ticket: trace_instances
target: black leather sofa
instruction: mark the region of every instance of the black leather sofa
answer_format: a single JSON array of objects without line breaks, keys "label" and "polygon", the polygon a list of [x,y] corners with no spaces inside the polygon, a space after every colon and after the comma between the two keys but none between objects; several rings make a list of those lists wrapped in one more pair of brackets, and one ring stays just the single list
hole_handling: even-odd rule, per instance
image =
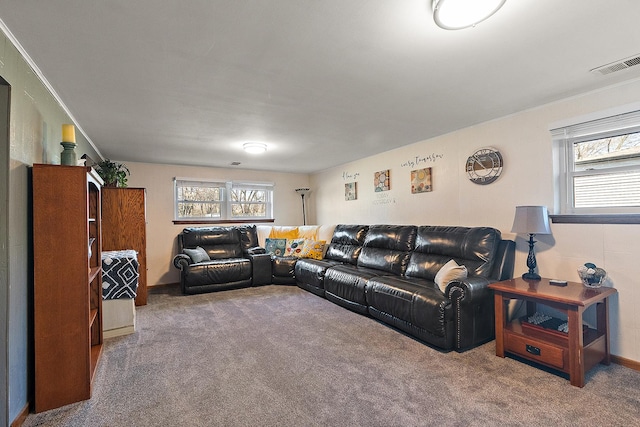
[{"label": "black leather sofa", "polygon": [[[335,303],[362,314],[367,314],[445,351],[454,349],[462,351],[494,338],[494,326],[493,296],[487,285],[493,282],[512,278],[515,252],[515,242],[501,239],[499,230],[487,227],[400,226],[390,225],[358,226],[339,226],[336,229],[325,258],[321,261],[302,259],[296,263],[295,273],[298,286],[325,297]],[[467,267],[468,278],[449,283],[443,293],[434,281],[439,270],[451,259]],[[347,252],[353,256],[344,256]]]},{"label": "black leather sofa", "polygon": [[[272,277],[271,255],[265,253],[265,249],[258,246],[258,240],[255,224],[246,226],[212,227],[197,227],[185,228],[178,236],[178,246],[179,252],[173,259],[174,266],[181,270],[180,281],[182,292],[186,294],[192,294],[259,285],[270,284]],[[195,249],[199,247],[205,250],[210,260],[195,262],[184,250]]]},{"label": "black leather sofa", "polygon": [[[255,225],[235,227],[186,228],[178,237],[180,253],[174,259],[174,265],[181,270],[181,284],[183,292],[188,294],[267,284],[293,284],[356,312],[371,316],[427,343],[446,351],[453,350],[462,351],[494,338],[493,296],[487,285],[493,282],[513,278],[515,242],[501,239],[501,233],[494,228],[396,225],[336,225],[323,260],[271,256],[259,247]],[[435,276],[450,259],[467,268],[467,278],[452,281],[442,290],[435,284]],[[182,250],[203,247],[211,259],[195,263]]]}]

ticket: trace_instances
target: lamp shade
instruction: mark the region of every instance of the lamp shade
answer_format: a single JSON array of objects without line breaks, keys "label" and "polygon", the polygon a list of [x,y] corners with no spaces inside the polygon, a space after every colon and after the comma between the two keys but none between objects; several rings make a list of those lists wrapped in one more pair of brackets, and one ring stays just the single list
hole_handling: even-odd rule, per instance
[{"label": "lamp shade", "polygon": [[517,206],[513,226],[511,232],[525,234],[551,234],[549,225],[548,212],[546,206]]}]

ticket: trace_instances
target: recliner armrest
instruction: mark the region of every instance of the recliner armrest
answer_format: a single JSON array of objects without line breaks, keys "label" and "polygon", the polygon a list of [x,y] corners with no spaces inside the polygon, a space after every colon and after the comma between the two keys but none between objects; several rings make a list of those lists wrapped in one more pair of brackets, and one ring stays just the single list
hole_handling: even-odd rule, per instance
[{"label": "recliner armrest", "polygon": [[178,254],[173,258],[173,263],[175,267],[181,270],[183,270],[188,267],[191,263],[191,259],[188,255],[184,254]]},{"label": "recliner armrest", "polygon": [[[445,291],[445,295],[451,300],[458,298],[464,304],[472,304],[477,301],[484,300],[491,291],[488,287],[492,280],[479,276],[470,276],[463,280],[450,282]],[[460,296],[455,295],[460,293]]]},{"label": "recliner armrest", "polygon": [[252,247],[250,248],[249,248],[244,251],[245,255],[251,255],[264,254],[266,253],[266,249],[261,247]]},{"label": "recliner armrest", "polygon": [[248,257],[250,259],[252,266],[252,285],[256,286],[259,285],[264,285],[271,284],[272,274],[272,262],[270,254],[262,253],[255,254],[249,254]]}]

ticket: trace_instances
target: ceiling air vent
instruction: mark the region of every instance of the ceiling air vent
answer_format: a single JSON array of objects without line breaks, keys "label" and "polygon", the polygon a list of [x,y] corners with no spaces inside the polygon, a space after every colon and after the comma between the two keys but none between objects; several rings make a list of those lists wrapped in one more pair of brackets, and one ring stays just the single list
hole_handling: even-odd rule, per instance
[{"label": "ceiling air vent", "polygon": [[241,164],[241,162],[235,161],[234,161],[229,164],[232,166],[237,166]]},{"label": "ceiling air vent", "polygon": [[638,65],[640,64],[640,54],[634,56],[605,65],[589,70],[593,73],[598,73],[602,75],[606,75]]}]

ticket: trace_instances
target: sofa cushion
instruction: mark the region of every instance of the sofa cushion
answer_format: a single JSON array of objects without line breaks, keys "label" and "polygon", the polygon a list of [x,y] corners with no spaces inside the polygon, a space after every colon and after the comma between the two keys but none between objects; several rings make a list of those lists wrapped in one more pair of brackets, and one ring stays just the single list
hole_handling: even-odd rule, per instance
[{"label": "sofa cushion", "polygon": [[302,250],[300,254],[300,258],[310,258],[314,259],[319,260],[323,259],[324,255],[324,250],[326,242],[323,240],[318,241],[314,240],[306,239],[305,238],[304,243]]},{"label": "sofa cushion", "polygon": [[272,226],[269,236],[271,238],[278,238],[291,239],[298,238],[298,226]]},{"label": "sofa cushion", "polygon": [[183,252],[188,255],[191,259],[192,263],[197,263],[206,261],[210,261],[210,257],[202,247],[198,246],[193,249],[187,248],[183,249]]},{"label": "sofa cushion", "polygon": [[287,240],[285,239],[267,238],[266,240],[265,249],[267,253],[278,256],[284,256],[286,248],[286,244]]},{"label": "sofa cushion", "polygon": [[468,274],[467,270],[465,266],[460,266],[452,259],[444,265],[442,267],[438,272],[435,277],[434,281],[440,290],[444,293],[449,283],[456,280],[466,279]]},{"label": "sofa cushion", "polygon": [[228,226],[230,227],[197,227],[185,228],[180,235],[182,248],[194,248],[199,246],[205,249],[210,259],[214,259],[235,258],[242,257],[242,252],[240,232],[237,227]]},{"label": "sofa cushion", "polygon": [[360,267],[372,268],[396,275],[403,275],[407,267],[410,257],[410,252],[413,248],[416,235],[416,226],[379,225],[369,227],[357,264]]},{"label": "sofa cushion", "polygon": [[465,265],[470,276],[477,276],[490,277],[493,266],[498,253],[498,249],[501,239],[500,231],[489,227],[476,227],[420,226],[417,230],[415,245],[405,275],[412,277],[418,277],[433,281],[438,272],[449,260],[453,259],[460,265]]},{"label": "sofa cushion", "polygon": [[299,238],[295,239],[287,239],[286,242],[285,256],[301,257],[301,255],[305,240],[304,238]]},{"label": "sofa cushion", "polygon": [[325,258],[331,260],[355,265],[360,254],[369,227],[365,225],[346,225],[340,224],[335,227],[330,243],[325,254]]}]

